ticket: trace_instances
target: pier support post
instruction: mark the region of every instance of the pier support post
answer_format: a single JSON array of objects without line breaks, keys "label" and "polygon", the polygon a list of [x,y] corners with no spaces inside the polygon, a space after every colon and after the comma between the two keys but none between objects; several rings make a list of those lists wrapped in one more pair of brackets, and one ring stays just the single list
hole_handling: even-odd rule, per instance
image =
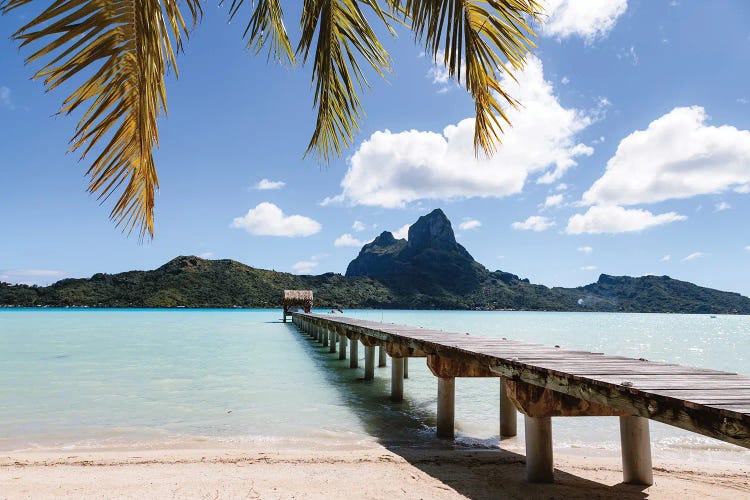
[{"label": "pier support post", "polygon": [[638,416],[620,416],[620,429],[623,470],[623,482],[632,484],[647,485],[653,485],[652,465],[650,443],[649,420]]},{"label": "pier support post", "polygon": [[404,358],[400,357],[391,357],[391,364],[392,369],[391,380],[391,399],[394,401],[403,401],[403,378]]},{"label": "pier support post", "polygon": [[352,339],[350,345],[350,368],[354,369],[358,368],[358,362],[359,358],[358,351],[359,341],[356,339]]},{"label": "pier support post", "polygon": [[387,359],[386,350],[384,345],[382,345],[378,348],[379,354],[378,368],[379,367],[385,367],[387,364]]},{"label": "pier support post", "polygon": [[336,333],[330,330],[328,331],[329,339],[329,353],[335,353],[337,348],[337,338]]},{"label": "pier support post", "polygon": [[339,335],[339,360],[344,360],[346,359],[347,337],[344,335]]},{"label": "pier support post", "polygon": [[438,395],[437,418],[437,436],[443,438],[454,439],[454,423],[455,401],[455,377],[445,378],[440,377],[438,380]]},{"label": "pier support post", "polygon": [[526,478],[529,483],[550,483],[554,481],[554,473],[551,422],[551,417],[530,417],[525,415],[526,469]]},{"label": "pier support post", "polygon": [[326,327],[321,327],[322,345],[324,347],[328,347],[330,335]]},{"label": "pier support post", "polygon": [[315,330],[316,328],[316,340],[320,343],[322,343],[323,339],[322,338],[322,329],[321,327],[316,325]]},{"label": "pier support post", "polygon": [[403,369],[404,377],[402,378],[407,379],[408,377],[408,366],[409,358],[407,357],[404,358],[404,371]]},{"label": "pier support post", "polygon": [[500,416],[499,414],[500,426],[499,433],[500,439],[514,437],[517,435],[517,411],[515,406],[509,398],[507,394],[507,388],[503,378],[500,378]]},{"label": "pier support post", "polygon": [[365,380],[370,380],[374,379],[375,357],[375,347],[365,346],[365,374],[364,376]]}]

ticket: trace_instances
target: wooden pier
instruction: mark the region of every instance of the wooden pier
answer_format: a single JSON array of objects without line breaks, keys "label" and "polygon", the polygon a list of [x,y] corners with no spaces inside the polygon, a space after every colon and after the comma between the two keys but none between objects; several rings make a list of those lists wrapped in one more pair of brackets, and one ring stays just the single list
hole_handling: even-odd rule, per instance
[{"label": "wooden pier", "polygon": [[624,483],[653,484],[649,430],[649,420],[655,420],[750,449],[750,377],[725,372],[561,348],[497,338],[490,338],[333,316],[292,312],[293,323],[335,352],[338,343],[339,359],[346,359],[348,343],[350,351],[350,367],[357,368],[359,342],[365,348],[365,380],[374,378],[375,348],[380,348],[379,366],[385,366],[385,352],[391,357],[391,398],[402,400],[406,364],[409,357],[424,357],[430,370],[438,379],[437,433],[440,437],[454,438],[455,377],[497,377],[500,381],[499,396],[500,400],[499,431],[501,439],[516,436],[517,410],[524,415],[526,442],[526,477],[529,482],[553,482],[553,450],[551,418],[561,416],[619,416]]}]

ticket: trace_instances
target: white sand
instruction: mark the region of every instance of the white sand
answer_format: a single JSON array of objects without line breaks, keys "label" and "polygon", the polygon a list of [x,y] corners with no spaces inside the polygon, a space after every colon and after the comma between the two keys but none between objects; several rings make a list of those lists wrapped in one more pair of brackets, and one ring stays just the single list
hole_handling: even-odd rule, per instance
[{"label": "white sand", "polygon": [[149,450],[72,452],[23,452],[0,455],[0,498],[212,498],[318,498],[322,499],[381,498],[437,499],[448,498],[680,498],[722,498],[731,499],[750,498],[750,464],[733,464],[711,468],[655,462],[655,484],[648,488],[623,484],[619,460],[599,457],[556,456],[556,484],[530,485],[524,481],[524,456],[508,451],[432,451],[409,449],[389,449],[376,445],[365,449],[338,451],[294,450],[274,451],[270,448]]}]

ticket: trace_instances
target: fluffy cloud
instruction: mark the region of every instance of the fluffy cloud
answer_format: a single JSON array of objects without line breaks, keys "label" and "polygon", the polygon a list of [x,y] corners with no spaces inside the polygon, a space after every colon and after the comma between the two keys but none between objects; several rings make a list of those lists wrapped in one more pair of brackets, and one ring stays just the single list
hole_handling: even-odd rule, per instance
[{"label": "fluffy cloud", "polygon": [[504,87],[522,103],[521,109],[507,109],[512,126],[505,129],[501,144],[493,157],[475,156],[473,144],[475,118],[467,118],[444,128],[442,133],[413,130],[395,133],[388,130],[376,132],[360,145],[349,161],[349,167],[341,183],[342,193],[324,200],[323,205],[347,200],[354,204],[395,208],[420,199],[451,199],[473,197],[502,197],[521,192],[529,176],[537,175],[537,182],[551,183],[557,180],[570,168],[576,165],[576,157],[593,154],[593,148],[575,142],[575,135],[592,123],[592,118],[579,110],[564,108],[557,100],[551,84],[544,79],[542,62],[531,55],[525,70],[517,75],[518,83],[506,76],[502,79]]},{"label": "fluffy cloud", "polygon": [[256,184],[256,189],[261,190],[275,190],[280,189],[285,186],[285,182],[281,181],[272,181],[265,178],[260,181]]},{"label": "fluffy cloud", "polygon": [[585,271],[589,271],[596,270],[597,268],[597,266],[593,265],[589,265],[581,267],[581,270]]},{"label": "fluffy cloud", "polygon": [[550,208],[559,206],[563,203],[564,195],[560,194],[556,194],[552,195],[546,197],[544,204],[544,208]]},{"label": "fluffy cloud", "polygon": [[661,258],[661,261],[666,262],[670,261],[671,259],[671,254],[667,254]]},{"label": "fluffy cloud", "polygon": [[628,205],[658,202],[671,199],[687,198],[703,194],[718,193],[733,189],[742,193],[750,184],[750,132],[726,125],[718,127],[705,125],[707,117],[703,107],[694,106],[677,108],[650,123],[647,129],[634,132],[621,141],[614,156],[608,161],[605,174],[584,193],[582,200],[585,204],[605,204]]},{"label": "fluffy cloud", "polygon": [[321,225],[313,219],[299,215],[286,216],[278,206],[268,202],[262,202],[254,208],[249,210],[245,216],[236,218],[231,222],[230,228],[241,228],[254,235],[294,237],[301,236],[309,236],[318,233],[321,229]]},{"label": "fluffy cloud", "polygon": [[688,261],[694,260],[704,256],[705,255],[701,252],[694,252],[682,259],[683,262]]},{"label": "fluffy cloud", "polygon": [[346,233],[337,238],[334,242],[334,246],[339,247],[359,247],[363,246],[366,242],[364,242],[354,237],[350,234]]},{"label": "fluffy cloud", "polygon": [[577,251],[581,252],[585,254],[590,254],[593,252],[593,248],[590,246],[582,246],[577,248]]},{"label": "fluffy cloud", "polygon": [[405,225],[401,227],[397,230],[392,233],[395,239],[408,239],[408,231],[410,227],[410,224],[405,224]]},{"label": "fluffy cloud", "polygon": [[365,230],[366,228],[365,224],[358,220],[355,220],[353,224],[352,225],[352,229],[357,232],[360,232]]},{"label": "fluffy cloud", "polygon": [[65,276],[65,272],[57,270],[33,269],[0,269],[0,282],[6,282],[10,283],[31,285],[36,284],[48,284],[57,280]]},{"label": "fluffy cloud", "polygon": [[590,42],[597,38],[605,37],[614,26],[617,20],[627,10],[627,0],[546,0],[545,5],[545,12],[547,18],[542,27],[542,34],[548,36],[564,39],[574,36],[578,36]]},{"label": "fluffy cloud", "polygon": [[465,220],[461,222],[458,226],[460,230],[468,230],[475,229],[481,227],[482,223],[479,221],[475,219],[465,219]]},{"label": "fluffy cloud", "polygon": [[584,234],[617,233],[639,231],[652,227],[688,219],[687,217],[671,212],[660,214],[654,214],[648,211],[640,209],[627,209],[617,206],[591,206],[585,214],[576,214],[569,219],[566,230],[567,234]]},{"label": "fluffy cloud", "polygon": [[5,86],[0,86],[0,106],[4,107],[13,108],[13,105],[11,99],[11,89]]},{"label": "fluffy cloud", "polygon": [[207,252],[205,252],[198,254],[198,257],[204,259],[209,259],[214,256],[214,253],[209,251]]},{"label": "fluffy cloud", "polygon": [[521,222],[515,222],[512,224],[512,228],[518,230],[530,230],[540,232],[553,227],[555,223],[546,217],[540,216],[529,216],[525,221]]},{"label": "fluffy cloud", "polygon": [[311,274],[313,270],[317,267],[319,263],[313,260],[308,261],[300,261],[295,263],[292,267],[294,271],[298,274]]}]

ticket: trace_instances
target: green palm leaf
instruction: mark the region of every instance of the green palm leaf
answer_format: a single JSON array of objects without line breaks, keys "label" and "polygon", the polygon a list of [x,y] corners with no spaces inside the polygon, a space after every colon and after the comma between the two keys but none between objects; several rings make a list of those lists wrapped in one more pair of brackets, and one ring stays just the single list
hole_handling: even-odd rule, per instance
[{"label": "green palm leaf", "polygon": [[[255,8],[244,32],[243,36],[249,36],[247,47],[256,49],[256,53],[260,53],[265,45],[269,44],[268,58],[278,61],[286,61],[293,64],[295,60],[294,52],[283,21],[283,12],[280,0],[254,0]],[[245,0],[233,0],[229,10],[230,20],[234,18]]]},{"label": "green palm leaf", "polygon": [[306,0],[301,23],[302,36],[297,51],[307,60],[317,31],[312,78],[315,86],[314,104],[318,109],[315,129],[307,149],[307,153],[315,149],[323,159],[328,160],[333,156],[339,156],[351,143],[364,113],[355,89],[369,86],[359,62],[361,58],[380,76],[390,69],[390,57],[380,43],[360,8],[360,3],[372,10],[375,15],[389,27],[384,13],[376,0]]},{"label": "green palm leaf", "polygon": [[[96,145],[108,138],[88,170],[90,181],[89,190],[105,200],[116,191],[121,192],[109,215],[128,233],[137,227],[142,238],[147,234],[153,236],[154,194],[158,181],[152,153],[154,146],[158,145],[157,118],[166,108],[165,75],[169,65],[176,69],[175,52],[180,50],[183,34],[187,36],[187,28],[177,0],[57,0],[13,35],[23,45],[42,44],[26,61],[33,62],[44,58],[48,61],[34,74],[51,90],[72,79],[83,78],[83,83],[64,100],[60,114],[70,114],[82,106],[87,106],[72,138],[70,150],[81,150],[81,158],[86,157]],[[187,0],[186,5],[195,24],[202,13],[199,0]],[[0,4],[3,14],[31,0],[4,0]]]}]

